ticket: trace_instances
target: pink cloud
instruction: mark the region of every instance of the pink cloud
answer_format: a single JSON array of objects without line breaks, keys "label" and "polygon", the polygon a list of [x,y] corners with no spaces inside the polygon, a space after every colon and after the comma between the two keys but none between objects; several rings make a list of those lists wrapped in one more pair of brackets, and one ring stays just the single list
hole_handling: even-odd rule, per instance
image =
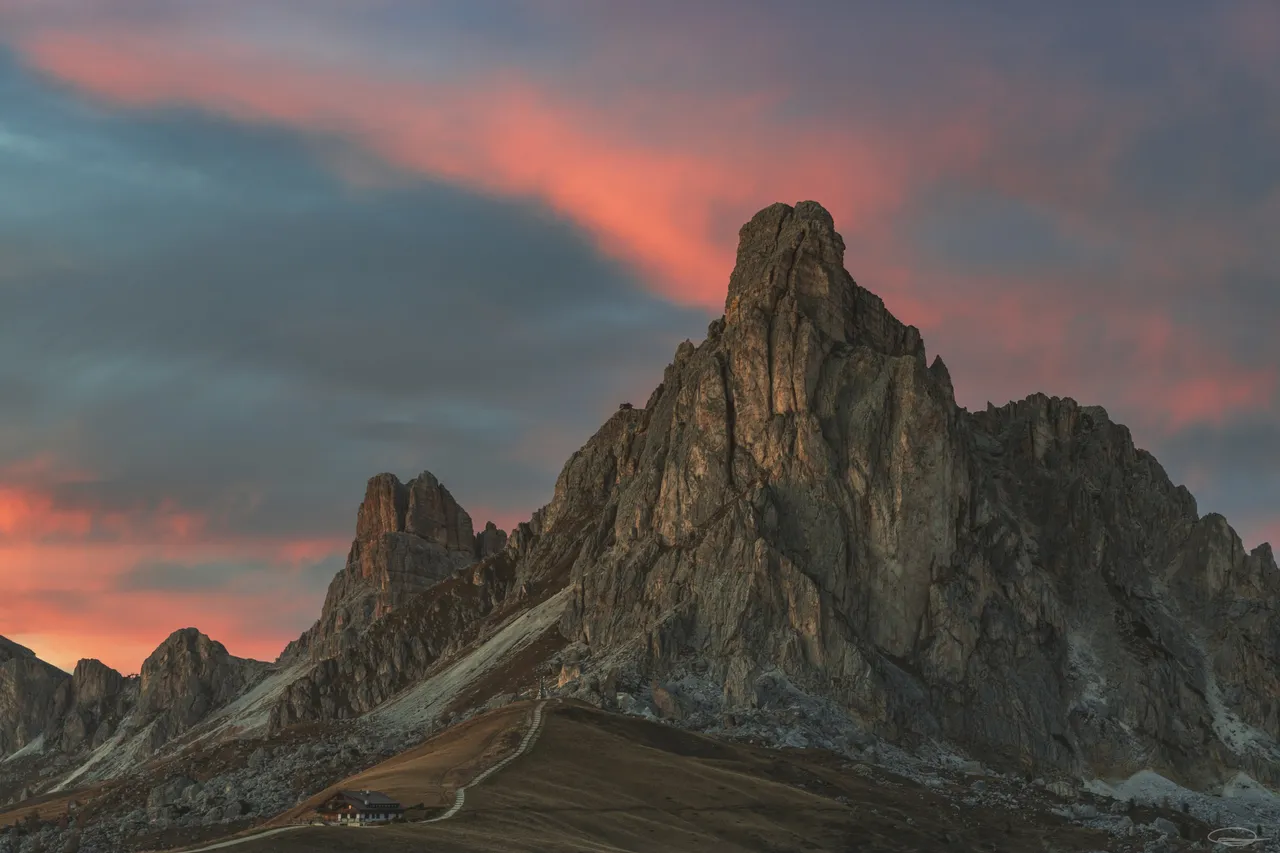
[{"label": "pink cloud", "polygon": [[500,529],[508,533],[520,523],[528,521],[530,513],[526,510],[503,509],[481,505],[468,505],[467,510],[473,521],[473,526],[476,532],[482,531],[486,523],[491,521]]},{"label": "pink cloud", "polygon": [[[958,116],[909,146],[868,128],[808,126],[801,130],[770,129],[760,115],[775,99],[767,95],[720,104],[686,102],[684,113],[661,113],[641,95],[621,95],[602,113],[562,99],[510,72],[495,72],[490,78],[452,86],[299,66],[226,43],[195,43],[113,31],[88,35],[45,33],[23,42],[22,50],[33,65],[98,97],[132,107],[193,104],[243,120],[279,124],[353,140],[397,166],[498,195],[537,198],[591,232],[605,251],[644,269],[659,292],[683,303],[720,306],[727,269],[732,265],[734,235],[714,231],[713,213],[725,209],[749,210],[780,198],[828,197],[845,230],[862,228],[893,211],[904,200],[910,182],[934,171],[930,164],[972,154],[977,131]],[[678,135],[679,146],[637,142],[637,114],[650,121],[650,136]]]},{"label": "pink cloud", "polygon": [[[33,479],[56,484],[68,469],[50,455],[7,466],[0,474],[0,581],[6,592],[0,599],[0,625],[5,636],[30,647],[53,664],[69,670],[80,657],[97,657],[126,672],[136,671],[144,657],[174,629],[191,625],[222,641],[235,654],[271,659],[318,614],[323,591],[303,584],[300,572],[323,561],[341,558],[349,544],[348,536],[251,538],[211,534],[203,516],[168,500],[151,509],[124,510],[93,507],[62,508],[49,490],[32,487]],[[120,581],[142,565],[154,563],[186,566],[213,563],[269,567],[269,572],[257,571],[244,582],[228,582],[217,588],[186,591],[122,588]],[[93,479],[81,471],[78,478]]]},{"label": "pink cloud", "polygon": [[[1102,241],[1105,224],[1088,220],[1089,202],[1112,197],[1113,162],[1147,119],[1141,110],[1124,110],[1068,84],[1041,94],[976,67],[963,87],[974,99],[930,118],[926,133],[911,114],[874,116],[864,123],[832,117],[783,128],[770,115],[786,93],[780,88],[711,102],[689,94],[661,104],[641,90],[621,91],[607,104],[570,100],[508,70],[446,86],[382,74],[318,67],[221,40],[104,30],[87,33],[44,32],[25,41],[21,49],[35,66],[98,97],[137,108],[189,103],[242,120],[277,124],[351,141],[389,164],[499,196],[535,198],[588,230],[604,251],[641,269],[656,292],[683,303],[720,307],[737,235],[722,230],[716,215],[725,210],[748,211],[776,199],[820,198],[830,205],[845,236],[882,247],[849,259],[857,275],[905,319],[925,329],[981,328],[983,346],[1022,357],[1029,374],[1017,397],[1058,376],[1085,393],[1106,388],[1120,371],[1143,378],[1118,392],[1136,407],[1156,409],[1159,429],[1172,429],[1269,404],[1276,380],[1271,370],[1237,366],[1187,331],[1151,325],[1168,321],[1116,303],[1106,287],[1083,291],[1066,272],[1047,270],[1032,282],[922,268],[887,225],[916,191],[941,178],[966,180],[991,191],[1048,206],[1069,240]],[[1137,208],[1125,216],[1132,258],[1112,275],[1173,281],[1193,264],[1243,259],[1257,246],[1228,226],[1167,220]],[[1104,380],[1081,374],[1078,365],[1091,360],[1067,329],[1098,314],[1116,363]],[[1070,168],[1044,168],[1044,151],[1060,150]],[[337,156],[357,181],[375,173]]]},{"label": "pink cloud", "polygon": [[[1125,413],[1124,420],[1154,439],[1196,424],[1221,425],[1235,415],[1270,411],[1277,404],[1280,370],[1273,364],[1242,365],[1188,326],[1173,321],[1167,311],[1118,287],[1105,308],[1094,310],[1071,275],[1046,271],[1031,281],[1016,277],[948,275],[948,288],[924,293],[909,272],[889,269],[887,306],[905,318],[916,316],[930,346],[951,365],[960,404],[980,408],[999,391],[1008,399],[1024,396],[1032,390],[1073,397],[1086,404],[1102,402]],[[881,281],[877,257],[870,266]],[[956,363],[967,363],[969,371],[955,371]]]},{"label": "pink cloud", "polygon": [[1221,42],[1224,59],[1240,64],[1258,74],[1259,78],[1270,82],[1273,88],[1280,88],[1280,77],[1276,77],[1280,69],[1280,7],[1268,0],[1240,0],[1224,8],[1221,28],[1225,37]]},{"label": "pink cloud", "polygon": [[63,506],[58,503],[51,493],[34,488],[9,485],[0,480],[0,543],[10,542],[27,543],[57,538],[83,539],[92,535],[116,538],[141,535],[145,532],[164,538],[187,540],[203,530],[207,521],[200,514],[184,510],[171,501],[162,502],[159,506],[145,513]]},{"label": "pink cloud", "polygon": [[7,539],[18,537],[42,538],[54,534],[69,534],[75,536],[87,536],[92,528],[92,516],[87,513],[72,511],[54,511],[50,498],[37,494],[31,494],[11,488],[0,487],[0,537]]},{"label": "pink cloud", "polygon": [[1237,518],[1228,517],[1228,520],[1241,538],[1244,548],[1249,551],[1264,543],[1269,543],[1272,547],[1278,560],[1280,560],[1280,517],[1260,513]]}]

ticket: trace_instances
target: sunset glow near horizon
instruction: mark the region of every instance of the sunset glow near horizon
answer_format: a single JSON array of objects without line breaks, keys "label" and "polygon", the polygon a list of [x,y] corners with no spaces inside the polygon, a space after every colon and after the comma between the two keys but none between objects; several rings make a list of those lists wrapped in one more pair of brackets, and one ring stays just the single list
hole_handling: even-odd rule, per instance
[{"label": "sunset glow near horizon", "polygon": [[92,656],[130,674],[171,631],[193,625],[242,656],[271,659],[317,617],[327,583],[343,564],[367,478],[432,470],[474,518],[509,529],[548,499],[560,467],[623,399],[643,404],[679,345],[721,314],[739,226],[766,204],[814,199],[830,209],[847,244],[846,267],[948,363],[961,405],[977,409],[1042,392],[1105,407],[1209,511],[1223,512],[1250,548],[1280,535],[1280,122],[1280,5],[1270,2],[1127,4],[1008,4],[797,2],[598,3],[587,0],[360,0],[119,0],[0,0],[0,582],[0,633],[64,669]]}]

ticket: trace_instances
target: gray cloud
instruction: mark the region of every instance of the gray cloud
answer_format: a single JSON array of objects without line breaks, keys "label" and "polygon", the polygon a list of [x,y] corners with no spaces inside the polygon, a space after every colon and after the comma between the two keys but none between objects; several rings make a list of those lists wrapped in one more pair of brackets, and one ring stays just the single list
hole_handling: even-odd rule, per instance
[{"label": "gray cloud", "polygon": [[[579,232],[536,208],[501,202],[406,178],[401,189],[372,192],[352,189],[333,178],[303,140],[286,133],[240,127],[180,112],[144,118],[77,117],[77,110],[0,62],[0,115],[23,137],[57,139],[98,155],[95,170],[67,170],[58,160],[13,162],[0,155],[0,181],[21,167],[24,192],[61,201],[34,219],[0,210],[0,234],[33,248],[55,227],[59,252],[75,263],[31,263],[19,284],[0,283],[0,398],[7,402],[0,464],[22,460],[44,444],[98,475],[97,481],[62,484],[54,492],[61,506],[149,510],[168,500],[209,515],[217,533],[302,534],[349,531],[365,478],[387,468],[406,477],[430,468],[467,504],[518,516],[546,500],[561,463],[601,421],[618,392],[638,372],[658,381],[679,340],[705,330],[706,315],[670,306],[644,293],[626,270],[602,258]],[[555,457],[528,456],[522,443],[531,435],[552,435]],[[137,175],[153,175],[140,191]]]},{"label": "gray cloud", "polygon": [[1200,426],[1189,428],[1160,442],[1158,452],[1168,468],[1189,480],[1209,478],[1195,490],[1202,512],[1218,511],[1230,518],[1253,518],[1270,514],[1272,521],[1280,522],[1280,478],[1274,474],[1280,470],[1280,419],[1253,417],[1218,426]]},{"label": "gray cloud", "polygon": [[145,561],[113,579],[112,590],[118,592],[163,592],[186,593],[239,591],[267,594],[285,589],[300,594],[313,594],[324,590],[336,572],[342,568],[343,560],[336,557],[307,563],[295,572],[285,572],[278,566],[260,561],[216,561],[185,563],[161,561]]}]

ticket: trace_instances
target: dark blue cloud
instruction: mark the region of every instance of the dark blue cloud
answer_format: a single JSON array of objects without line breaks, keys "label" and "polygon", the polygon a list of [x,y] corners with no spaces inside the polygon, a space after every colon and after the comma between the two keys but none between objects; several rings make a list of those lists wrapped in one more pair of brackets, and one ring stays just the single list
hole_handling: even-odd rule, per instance
[{"label": "dark blue cloud", "polygon": [[922,263],[972,274],[1004,276],[1038,274],[1047,269],[1072,270],[1082,274],[1114,264],[1123,254],[1118,246],[1066,233],[1054,213],[1020,200],[985,193],[956,190],[938,192],[916,202],[910,214],[903,217],[902,231],[913,256]]}]

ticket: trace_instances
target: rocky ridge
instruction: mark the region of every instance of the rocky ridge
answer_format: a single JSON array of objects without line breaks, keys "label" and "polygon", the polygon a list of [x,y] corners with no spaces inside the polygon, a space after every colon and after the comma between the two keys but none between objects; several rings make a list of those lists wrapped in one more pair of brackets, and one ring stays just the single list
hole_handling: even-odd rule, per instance
[{"label": "rocky ridge", "polygon": [[[11,707],[22,710],[20,714],[0,716],[0,739],[7,743],[5,765],[23,766],[14,759],[30,757],[41,771],[32,781],[40,788],[50,788],[89,754],[113,740],[123,743],[141,737],[142,759],[165,746],[254,685],[265,675],[268,664],[232,657],[223,646],[192,628],[175,631],[143,663],[140,676],[125,676],[95,659],[80,660],[71,675],[39,660],[32,653],[4,639],[0,648],[16,657],[0,665],[0,696],[14,696]],[[7,789],[5,774],[0,774],[0,789]]]},{"label": "rocky ridge", "polygon": [[136,704],[140,678],[125,676],[95,659],[85,659],[78,662],[69,681],[62,684],[66,694],[57,704],[66,708],[59,729],[56,746],[64,752],[74,754],[83,748],[96,749],[109,739],[116,731],[129,712]]},{"label": "rocky ridge", "polygon": [[[347,566],[333,580],[320,620],[273,664],[232,657],[222,645],[191,627],[174,632],[142,664],[140,676],[125,677],[96,660],[79,661],[72,676],[37,659],[30,650],[0,639],[0,757],[18,758],[0,769],[0,801],[23,789],[34,794],[70,784],[112,779],[159,753],[179,751],[211,734],[224,738],[267,732],[271,715],[256,716],[256,694],[312,697],[334,679],[349,684],[350,698],[337,689],[338,701],[314,699],[315,708],[297,713],[299,718],[353,717],[388,698],[364,673],[334,665],[355,646],[366,631],[420,593],[479,560],[505,553],[507,535],[491,522],[477,534],[470,517],[431,473],[426,472],[404,484],[388,473],[371,478],[357,516],[357,531]],[[414,647],[451,649],[467,637],[474,607],[465,619],[447,623],[456,630]]]},{"label": "rocky ridge", "polygon": [[711,324],[703,344],[683,343],[645,408],[622,408],[564,465],[551,502],[512,534],[501,566],[420,594],[364,641],[324,664],[332,672],[310,696],[295,694],[274,713],[279,721],[339,718],[357,714],[425,675],[442,655],[418,647],[444,610],[452,638],[482,638],[519,589],[572,590],[559,627],[575,659],[559,680],[606,705],[617,690],[642,692],[692,673],[717,696],[705,719],[722,719],[769,703],[761,695],[776,678],[838,707],[857,730],[911,745],[939,739],[1011,768],[1120,778],[1151,766],[1193,786],[1211,785],[1242,769],[1268,782],[1280,778],[1280,685],[1274,661],[1280,659],[1280,577],[1269,545],[1248,552],[1220,515],[1199,516],[1194,499],[1102,409],[1043,395],[973,413],[956,405],[949,372],[939,357],[929,361],[918,330],[899,321],[843,269],[843,243],[825,209],[808,202],[768,207],[743,227],[723,318]]}]

